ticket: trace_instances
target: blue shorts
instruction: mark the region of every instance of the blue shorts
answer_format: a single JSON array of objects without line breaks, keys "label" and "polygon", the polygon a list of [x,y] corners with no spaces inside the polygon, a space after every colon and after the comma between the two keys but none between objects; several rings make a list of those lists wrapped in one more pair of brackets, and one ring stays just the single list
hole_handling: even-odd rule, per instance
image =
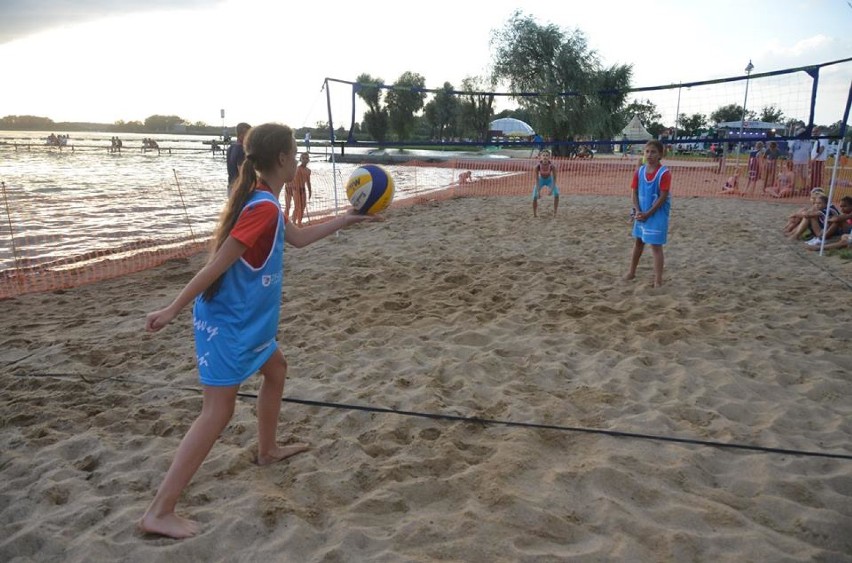
[{"label": "blue shorts", "polygon": [[553,176],[543,177],[539,176],[536,183],[534,187],[532,199],[535,201],[539,199],[539,195],[542,188],[546,187],[550,187],[551,194],[555,197],[559,197],[559,192],[558,188],[553,181]]}]

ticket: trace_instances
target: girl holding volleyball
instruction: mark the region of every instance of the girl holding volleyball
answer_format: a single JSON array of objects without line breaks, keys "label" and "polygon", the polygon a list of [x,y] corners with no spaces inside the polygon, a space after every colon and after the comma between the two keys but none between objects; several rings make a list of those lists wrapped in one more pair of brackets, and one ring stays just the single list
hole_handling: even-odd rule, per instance
[{"label": "girl holding volleyball", "polygon": [[257,463],[261,466],[277,462],[308,449],[306,444],[277,445],[277,425],[287,368],[286,360],[276,341],[282,288],[284,243],[303,247],[356,222],[376,219],[371,216],[349,213],[320,224],[302,228],[286,222],[278,200],[283,185],[293,180],[296,170],[296,144],[291,128],[276,124],[264,124],[250,130],[245,140],[246,160],[232,189],[214,238],[214,249],[208,262],[179,293],[169,307],[147,314],[146,331],[155,332],[169,324],[190,301],[195,300],[193,318],[198,368],[203,390],[202,410],[182,440],[154,499],[138,525],[143,532],[178,538],[190,537],[199,531],[197,523],[177,515],[175,509],[178,498],[206,457],[233,414],[239,385],[259,369],[263,377],[257,401],[258,435]]},{"label": "girl holding volleyball", "polygon": [[656,140],[647,141],[644,150],[645,163],[634,174],[632,182],[632,191],[633,207],[635,211],[632,235],[635,239],[629,269],[624,280],[632,280],[635,276],[639,261],[644,250],[645,244],[650,244],[653,255],[654,267],[654,287],[662,286],[664,261],[663,246],[666,242],[670,209],[671,172],[660,164],[664,151],[663,144]]}]

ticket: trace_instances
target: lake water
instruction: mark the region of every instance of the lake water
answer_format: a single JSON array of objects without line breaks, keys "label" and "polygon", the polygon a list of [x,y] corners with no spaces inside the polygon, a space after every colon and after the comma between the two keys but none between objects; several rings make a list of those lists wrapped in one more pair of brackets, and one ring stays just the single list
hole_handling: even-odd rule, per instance
[{"label": "lake water", "polygon": [[[46,132],[0,131],[0,180],[4,183],[0,232],[0,271],[15,267],[43,264],[96,251],[120,249],[141,242],[153,245],[205,238],[212,232],[226,198],[226,169],[223,152],[214,153],[208,143],[213,137],[190,135],[155,135],[161,151],[142,151],[143,134],[121,134],[123,148],[121,154],[109,152],[111,133],[71,132],[68,145],[62,148],[46,147]],[[343,182],[358,165],[327,162],[331,150],[314,143],[311,163],[313,192],[307,213],[333,212],[336,193],[340,205],[346,204]],[[445,167],[390,165],[389,169],[396,182],[396,199],[402,199],[445,187],[455,181],[460,170]],[[477,170],[479,175],[502,174],[499,170]],[[407,151],[425,157],[432,156],[428,151]],[[347,155],[359,150],[347,148]]]}]

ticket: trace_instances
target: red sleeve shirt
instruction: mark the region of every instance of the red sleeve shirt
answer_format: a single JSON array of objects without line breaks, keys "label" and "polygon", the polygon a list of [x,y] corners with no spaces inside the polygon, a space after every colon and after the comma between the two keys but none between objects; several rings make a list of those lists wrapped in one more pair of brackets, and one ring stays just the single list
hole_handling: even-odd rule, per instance
[{"label": "red sleeve shirt", "polygon": [[275,240],[279,218],[282,214],[277,206],[271,202],[264,201],[257,204],[241,213],[230,235],[241,243],[248,247],[242,257],[252,266],[256,268],[262,266],[266,260],[271,250]]},{"label": "red sleeve shirt", "polygon": [[[660,187],[661,191],[669,191],[671,186],[671,171],[667,169],[663,174],[660,180]],[[638,189],[639,177],[639,170],[637,169],[633,176],[631,187],[634,190]],[[656,171],[652,174],[646,173],[646,180],[649,181],[653,180],[654,175]]]}]

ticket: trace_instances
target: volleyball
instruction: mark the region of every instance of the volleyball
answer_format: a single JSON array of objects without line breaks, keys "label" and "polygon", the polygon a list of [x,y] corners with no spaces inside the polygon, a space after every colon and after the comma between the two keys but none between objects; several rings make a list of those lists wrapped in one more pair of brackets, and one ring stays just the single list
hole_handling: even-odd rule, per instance
[{"label": "volleyball", "polygon": [[371,164],[365,164],[353,171],[346,184],[346,191],[348,199],[358,213],[371,215],[381,212],[389,206],[393,198],[395,188],[393,179],[386,169],[380,166]]}]

